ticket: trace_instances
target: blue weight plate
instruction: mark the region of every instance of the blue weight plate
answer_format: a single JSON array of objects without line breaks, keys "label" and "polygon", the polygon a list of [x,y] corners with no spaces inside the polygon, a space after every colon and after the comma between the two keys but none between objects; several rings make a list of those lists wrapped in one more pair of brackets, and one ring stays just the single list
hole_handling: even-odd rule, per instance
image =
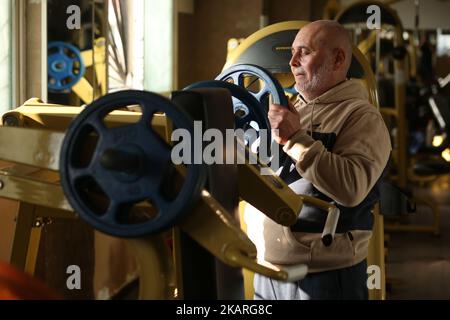
[{"label": "blue weight plate", "polygon": [[[199,164],[186,164],[186,176],[177,186],[172,185],[176,176],[172,174],[176,171],[171,158],[171,148],[151,127],[152,118],[156,112],[164,112],[176,128],[187,129],[193,138],[193,125],[192,120],[167,99],[154,93],[134,90],[128,90],[110,94],[100,98],[89,105],[75,118],[68,129],[62,147],[60,159],[60,168],[61,184],[68,201],[76,212],[93,227],[105,233],[120,237],[138,237],[159,232],[173,226],[188,213],[198,198],[205,182],[205,168]],[[131,105],[139,105],[142,110],[142,116],[138,122],[117,126],[105,125],[104,118],[113,111]],[[167,189],[177,191],[167,193]],[[191,153],[193,154],[193,143]]]},{"label": "blue weight plate", "polygon": [[48,90],[55,92],[62,92],[70,89],[85,75],[85,67],[80,50],[76,47],[68,43],[56,41],[48,43]]}]

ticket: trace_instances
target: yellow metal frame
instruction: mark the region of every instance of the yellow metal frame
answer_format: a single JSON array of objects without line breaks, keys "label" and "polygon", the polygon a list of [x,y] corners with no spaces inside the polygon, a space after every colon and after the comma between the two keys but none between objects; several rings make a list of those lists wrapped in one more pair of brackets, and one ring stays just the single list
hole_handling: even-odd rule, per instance
[{"label": "yellow metal frame", "polygon": [[[40,230],[34,228],[39,217],[62,218],[75,218],[58,182],[59,154],[64,137],[64,127],[83,109],[41,104],[35,98],[23,106],[4,115],[3,119],[8,119],[26,127],[0,127],[0,158],[16,164],[0,171],[0,196],[21,201],[21,209],[16,232],[11,262],[33,274],[39,244]],[[180,224],[180,228],[218,258],[229,265],[242,267],[282,281],[295,281],[305,276],[307,269],[305,265],[292,266],[288,268],[273,265],[261,264],[256,260],[256,248],[243,231],[235,224],[234,220],[208,192],[203,191],[199,202],[188,218]],[[276,176],[261,176],[259,172],[263,165],[247,164],[240,166],[239,172],[244,182],[239,185],[242,197],[264,211],[275,221],[284,225],[289,225],[295,222],[304,202],[326,209],[330,212],[337,210],[334,205],[314,198],[297,196]],[[160,241],[153,236],[147,239],[129,240],[136,253],[144,279],[155,279],[148,275],[161,274],[156,284],[144,281],[141,288],[141,298],[169,298],[182,297],[182,289],[175,293],[173,284],[178,274],[171,263],[160,261],[158,265],[154,263],[155,258],[165,259],[169,256],[162,245],[148,241]],[[141,114],[137,112],[125,111],[115,111],[106,118],[108,123],[123,123],[136,122]],[[167,140],[170,135],[168,130],[171,126],[163,114],[153,118],[153,127]],[[22,148],[11,148],[10,145],[20,145]],[[177,270],[178,262],[175,257],[174,264]],[[265,198],[260,197],[261,193],[266,194]]]},{"label": "yellow metal frame", "polygon": [[[86,68],[93,66],[94,68],[96,81],[97,83],[92,85],[84,76],[72,87],[72,91],[79,96],[82,101],[87,104],[91,103],[95,99],[106,94],[107,92],[107,81],[106,77],[107,73],[106,66],[106,41],[103,37],[95,40],[93,49],[82,51],[81,56]],[[100,95],[96,91],[94,95],[94,86],[100,86]]]},{"label": "yellow metal frame", "polygon": [[358,48],[363,54],[367,56],[368,53],[373,46],[376,42],[377,34],[377,30],[372,30],[369,35],[366,39],[362,41],[358,44]]}]

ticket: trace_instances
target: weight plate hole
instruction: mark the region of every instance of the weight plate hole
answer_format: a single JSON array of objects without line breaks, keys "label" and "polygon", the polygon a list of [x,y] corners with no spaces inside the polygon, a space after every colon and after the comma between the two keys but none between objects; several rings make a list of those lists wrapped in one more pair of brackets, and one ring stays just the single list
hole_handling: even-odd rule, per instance
[{"label": "weight plate hole", "polygon": [[89,125],[85,125],[76,139],[74,143],[74,148],[76,149],[72,153],[73,157],[71,161],[72,166],[78,168],[84,168],[88,167],[92,159],[99,140],[99,135],[93,127]]},{"label": "weight plate hole", "polygon": [[91,211],[100,216],[106,213],[110,204],[110,200],[103,190],[100,186],[92,177],[88,176],[77,180],[75,185],[77,190],[78,190],[83,202]]},{"label": "weight plate hole", "polygon": [[125,206],[119,211],[122,213],[119,218],[119,223],[128,225],[139,224],[147,222],[147,221],[155,219],[159,214],[158,209],[151,200],[143,200],[143,201],[130,205]]}]

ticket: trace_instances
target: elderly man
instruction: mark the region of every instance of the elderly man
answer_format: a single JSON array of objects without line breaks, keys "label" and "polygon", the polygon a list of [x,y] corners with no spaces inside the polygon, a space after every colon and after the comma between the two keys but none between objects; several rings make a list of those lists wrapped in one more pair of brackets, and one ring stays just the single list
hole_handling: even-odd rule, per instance
[{"label": "elderly man", "polygon": [[305,263],[309,266],[309,273],[306,278],[295,283],[278,282],[260,275],[255,275],[255,299],[368,299],[366,257],[373,224],[372,208],[379,198],[378,183],[390,156],[391,146],[389,134],[380,114],[374,106],[369,103],[367,91],[358,80],[347,80],[346,76],[352,59],[352,46],[347,31],[335,21],[315,21],[302,28],[298,33],[292,45],[291,70],[294,76],[299,97],[297,102],[288,109],[275,103],[271,105],[268,114],[272,129],[279,129],[278,133],[274,130],[275,140],[284,147],[285,157],[279,176],[297,193],[310,195],[336,204],[341,212],[334,243],[329,247],[325,247],[320,240],[327,213],[312,206],[304,206],[296,224],[289,228],[281,226],[268,219],[264,220],[264,259],[272,263],[286,265]]}]

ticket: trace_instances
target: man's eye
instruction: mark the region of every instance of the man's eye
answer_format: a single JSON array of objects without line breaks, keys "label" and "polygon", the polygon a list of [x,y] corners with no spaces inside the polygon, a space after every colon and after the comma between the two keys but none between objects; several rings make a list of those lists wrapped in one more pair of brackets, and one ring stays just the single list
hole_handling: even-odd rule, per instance
[{"label": "man's eye", "polygon": [[302,56],[309,55],[310,53],[310,51],[306,49],[297,49],[299,50],[292,49],[291,52],[292,56],[293,56],[298,53],[299,53],[301,57]]}]

